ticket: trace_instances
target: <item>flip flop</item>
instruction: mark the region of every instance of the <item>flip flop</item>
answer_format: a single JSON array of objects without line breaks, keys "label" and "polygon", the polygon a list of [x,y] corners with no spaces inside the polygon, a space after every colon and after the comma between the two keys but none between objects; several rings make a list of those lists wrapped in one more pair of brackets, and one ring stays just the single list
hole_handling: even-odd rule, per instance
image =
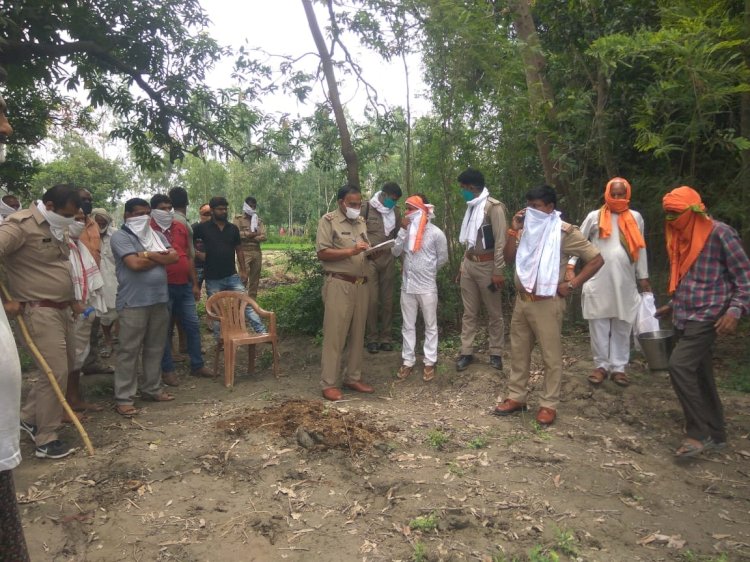
[{"label": "flip flop", "polygon": [[612,372],[611,377],[612,381],[619,386],[626,387],[630,385],[629,377],[623,372]]},{"label": "flip flop", "polygon": [[409,366],[403,365],[399,368],[398,374],[397,372],[396,377],[400,380],[404,380],[411,375],[411,374],[413,370],[413,366]]},{"label": "flip flop", "polygon": [[692,458],[704,452],[715,448],[715,444],[710,436],[704,440],[698,442],[697,444],[687,440],[685,440],[679,448],[675,451],[674,456],[678,458]]},{"label": "flip flop", "polygon": [[433,365],[429,366],[425,366],[423,372],[423,381],[428,382],[434,379],[435,375],[435,367],[436,366]]},{"label": "flip flop", "polygon": [[115,412],[120,415],[127,418],[131,418],[136,415],[140,414],[140,410],[131,405],[124,404],[126,405],[115,405]]},{"label": "flip flop", "polygon": [[596,386],[602,384],[607,377],[607,371],[599,366],[591,372],[588,376],[588,381],[592,384]]}]

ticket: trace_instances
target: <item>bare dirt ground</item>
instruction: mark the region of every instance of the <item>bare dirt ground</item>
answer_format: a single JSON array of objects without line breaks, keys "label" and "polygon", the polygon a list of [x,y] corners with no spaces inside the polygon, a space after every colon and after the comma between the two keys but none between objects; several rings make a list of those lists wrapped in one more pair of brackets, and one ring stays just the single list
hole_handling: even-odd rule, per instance
[{"label": "bare dirt ground", "polygon": [[[30,442],[23,441],[24,462],[14,473],[32,560],[77,561],[269,561],[522,560],[647,561],[750,560],[750,396],[726,391],[722,392],[729,428],[729,447],[694,460],[675,462],[671,453],[681,440],[681,412],[665,373],[650,373],[637,355],[630,368],[634,384],[625,390],[609,382],[593,390],[584,378],[591,368],[587,341],[581,333],[566,336],[566,374],[557,424],[543,430],[534,424],[535,391],[527,414],[501,419],[488,414],[496,396],[505,391],[508,365],[502,374],[488,367],[486,354],[463,374],[453,371],[453,355],[442,355],[437,379],[425,384],[418,372],[402,383],[393,379],[399,363],[398,351],[367,356],[365,376],[377,389],[373,396],[346,392],[344,401],[334,404],[323,401],[318,390],[320,347],[309,337],[283,337],[281,345],[282,379],[273,379],[266,351],[254,376],[245,375],[246,365],[241,357],[235,389],[229,390],[216,381],[183,377],[174,403],[138,403],[144,413],[130,421],[109,410],[93,415],[86,425],[97,451],[93,458],[81,451],[62,461],[35,460]],[[84,378],[90,397],[105,402],[111,395],[111,375]],[[741,336],[722,341],[718,356],[747,343]],[[78,441],[72,428],[65,429],[64,439]],[[536,372],[534,388],[541,383],[541,372]]]}]

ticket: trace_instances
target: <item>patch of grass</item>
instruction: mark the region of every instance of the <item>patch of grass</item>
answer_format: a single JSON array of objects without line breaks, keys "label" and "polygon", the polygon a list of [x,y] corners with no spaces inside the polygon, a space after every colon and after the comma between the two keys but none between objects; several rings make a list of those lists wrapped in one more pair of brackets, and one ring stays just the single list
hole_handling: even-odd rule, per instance
[{"label": "patch of grass", "polygon": [[33,368],[35,364],[31,356],[27,350],[23,347],[19,347],[18,350],[19,359],[22,372],[27,372]]},{"label": "patch of grass", "polygon": [[737,361],[727,361],[726,368],[728,372],[726,376],[720,378],[718,382],[720,387],[727,389],[745,393],[750,393],[750,364],[745,363],[741,363]]},{"label": "patch of grass", "polygon": [[463,469],[457,464],[452,462],[448,464],[449,470],[449,472],[455,475],[460,478],[464,477],[465,474]]},{"label": "patch of grass", "polygon": [[203,300],[199,300],[201,301],[196,302],[196,306],[197,312],[199,317],[205,317],[206,315],[206,308],[205,301]]},{"label": "patch of grass", "polygon": [[578,554],[576,546],[576,538],[573,532],[563,529],[557,528],[555,531],[555,546],[558,551],[563,554],[572,557],[576,557]]},{"label": "patch of grass", "polygon": [[547,551],[542,545],[536,545],[528,551],[528,558],[529,562],[559,562],[560,558],[559,554],[553,550]]},{"label": "patch of grass", "polygon": [[438,518],[435,513],[431,513],[431,514],[423,516],[419,516],[413,519],[409,523],[409,528],[412,530],[417,530],[423,532],[429,532],[433,531],[437,528],[438,522]]},{"label": "patch of grass", "polygon": [[428,434],[426,440],[427,444],[433,448],[437,450],[441,450],[450,440],[449,436],[442,431],[437,429],[432,429]]},{"label": "patch of grass", "polygon": [[273,393],[269,390],[265,390],[260,394],[259,399],[265,401],[272,401],[274,397],[273,398]]},{"label": "patch of grass", "polygon": [[718,556],[706,555],[702,555],[692,552],[689,548],[679,554],[679,559],[685,562],[729,562],[728,554],[722,553]]},{"label": "patch of grass", "polygon": [[532,430],[537,438],[542,440],[547,441],[551,439],[551,435],[547,432],[544,426],[540,424],[535,420],[534,420],[531,425]]},{"label": "patch of grass", "polygon": [[271,367],[273,363],[273,352],[269,349],[265,349],[257,359],[257,365],[259,369],[263,370],[267,369]]},{"label": "patch of grass", "polygon": [[416,542],[413,546],[413,551],[411,559],[414,562],[427,562],[427,549],[425,545],[421,542]]},{"label": "patch of grass", "polygon": [[84,386],[86,396],[92,398],[110,398],[114,396],[114,381],[111,377],[110,379],[94,383],[89,383]]},{"label": "patch of grass", "polygon": [[488,444],[488,440],[486,436],[480,435],[468,442],[468,447],[472,449],[480,449],[485,448]]},{"label": "patch of grass", "polygon": [[528,439],[528,435],[520,433],[519,433],[508,436],[505,440],[505,444],[509,446],[516,443],[524,441]]}]

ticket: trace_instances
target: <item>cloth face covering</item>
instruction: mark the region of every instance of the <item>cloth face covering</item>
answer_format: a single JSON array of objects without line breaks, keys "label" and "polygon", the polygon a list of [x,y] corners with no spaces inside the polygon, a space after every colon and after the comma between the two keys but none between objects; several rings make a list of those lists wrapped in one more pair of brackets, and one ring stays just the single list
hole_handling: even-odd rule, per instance
[{"label": "cloth face covering", "polygon": [[68,227],[68,232],[71,239],[78,240],[83,232],[85,225],[83,222],[75,221]]},{"label": "cloth face covering", "polygon": [[[630,255],[631,262],[637,261],[640,249],[645,248],[645,242],[635,219],[629,209],[629,203],[631,195],[631,187],[628,181],[622,178],[616,177],[609,181],[605,190],[605,205],[601,208],[599,218],[599,238],[608,238],[612,231],[612,213],[617,213],[619,217],[618,225],[623,238],[625,247]],[[611,196],[611,188],[614,183],[623,183],[626,188],[626,199],[616,199]]]},{"label": "cloth face covering", "polygon": [[151,217],[162,230],[168,230],[172,226],[174,218],[174,210],[166,211],[167,210],[154,209],[151,213]]},{"label": "cloth face covering", "polygon": [[0,216],[4,218],[5,218],[14,213],[18,210],[8,205],[3,201],[0,198]]},{"label": "cloth face covering", "polygon": [[556,210],[549,214],[532,208],[526,208],[524,227],[517,251],[516,258],[516,272],[525,291],[540,296],[552,296],[556,295],[559,282],[560,264],[560,251],[562,222],[560,216],[560,212]]},{"label": "cloth face covering", "polygon": [[256,210],[246,203],[243,203],[243,211],[246,215],[250,217],[250,228],[252,232],[258,232],[258,218]]},{"label": "cloth face covering", "polygon": [[64,217],[53,211],[48,211],[44,202],[41,201],[37,204],[37,208],[49,224],[51,233],[58,241],[62,242],[64,239],[65,230],[74,222],[74,217]]},{"label": "cloth face covering", "polygon": [[682,278],[692,266],[705,245],[713,229],[713,221],[707,214],[706,209],[698,193],[688,186],[682,186],[671,191],[663,197],[663,208],[665,212],[680,214],[675,219],[666,221],[666,242],[670,263],[669,294],[673,293]]},{"label": "cloth face covering", "polygon": [[394,201],[388,197],[381,190],[371,197],[369,204],[382,215],[384,227],[384,232],[387,237],[395,229],[396,221],[395,212],[393,208],[395,204],[390,207],[381,202],[381,195],[385,201],[386,200]]},{"label": "cloth face covering", "polygon": [[413,252],[418,252],[421,248],[423,236],[428,221],[434,217],[434,209],[433,205],[425,204],[419,196],[411,196],[406,201],[407,208],[410,212],[406,215],[410,222],[408,230],[408,249]]},{"label": "cloth face covering", "polygon": [[166,251],[166,247],[150,226],[150,215],[143,215],[141,216],[128,218],[125,222],[126,226],[135,234],[146,251],[150,251],[159,252]]},{"label": "cloth face covering", "polygon": [[463,244],[467,244],[469,249],[473,248],[476,243],[477,233],[483,222],[484,218],[484,208],[489,195],[489,190],[485,187],[481,193],[475,198],[467,202],[467,209],[464,216],[459,237],[459,242]]}]

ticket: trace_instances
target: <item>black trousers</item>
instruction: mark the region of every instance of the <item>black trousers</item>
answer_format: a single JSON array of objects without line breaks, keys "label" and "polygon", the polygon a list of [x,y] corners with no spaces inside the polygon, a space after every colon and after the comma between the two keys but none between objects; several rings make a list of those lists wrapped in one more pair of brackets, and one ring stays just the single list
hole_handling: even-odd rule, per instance
[{"label": "black trousers", "polygon": [[688,437],[699,440],[704,440],[710,437],[719,444],[726,441],[725,425],[722,406],[715,383],[712,365],[713,348],[716,338],[716,333],[713,321],[688,321],[684,329],[676,331],[678,339],[669,361],[669,370],[671,382],[683,409]]},{"label": "black trousers", "polygon": [[0,471],[0,562],[28,562],[29,558],[20,517],[17,506],[16,497],[11,470]]}]

